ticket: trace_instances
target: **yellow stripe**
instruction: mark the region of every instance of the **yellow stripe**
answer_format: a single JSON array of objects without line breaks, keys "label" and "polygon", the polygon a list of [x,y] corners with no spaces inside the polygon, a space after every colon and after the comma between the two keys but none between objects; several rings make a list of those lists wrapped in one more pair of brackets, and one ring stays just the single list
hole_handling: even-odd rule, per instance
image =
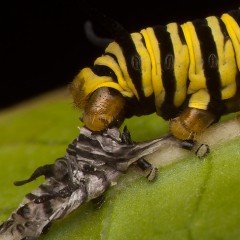
[{"label": "yellow stripe", "polygon": [[195,92],[197,90],[201,88],[206,88],[206,79],[204,73],[200,44],[194,27],[191,21],[186,23],[182,25],[186,41],[188,46],[190,58],[189,75],[190,83],[191,81],[189,88],[189,93]]},{"label": "yellow stripe", "polygon": [[109,67],[115,74],[117,78],[118,82],[121,87],[122,88],[126,91],[131,92],[131,90],[128,86],[122,75],[121,69],[120,68],[118,64],[111,56],[107,55],[103,55],[95,60],[94,65],[100,65]]},{"label": "yellow stripe", "polygon": [[158,114],[162,103],[164,101],[165,93],[162,82],[162,74],[160,58],[160,53],[159,44],[154,33],[153,28],[148,28],[141,31],[144,37],[146,45],[147,48],[151,59],[152,67],[152,84],[155,97],[155,104]]},{"label": "yellow stripe", "polygon": [[133,96],[132,92],[126,91],[123,89],[122,89],[120,85],[114,82],[107,82],[97,85],[96,89],[95,90],[102,87],[107,87],[115,89],[120,92],[123,96],[128,97],[133,97]]},{"label": "yellow stripe", "polygon": [[188,106],[192,108],[203,109],[201,110],[206,110],[209,102],[210,101],[210,97],[208,91],[205,89],[201,89],[199,90],[190,97],[192,98],[190,98]]},{"label": "yellow stripe", "polygon": [[211,29],[214,40],[216,45],[218,56],[218,70],[219,70],[222,89],[221,94],[222,92],[222,99],[227,99],[232,97],[235,95],[237,88],[235,79],[236,77],[237,71],[237,67],[235,59],[235,55],[233,46],[231,41],[229,38],[225,43],[225,40],[219,24],[219,22],[216,17],[212,16],[207,18],[208,25]]},{"label": "yellow stripe", "polygon": [[192,94],[189,104],[190,107],[201,109],[207,109],[207,106],[210,98],[209,98],[206,85],[206,79],[204,73],[200,44],[194,27],[192,23],[193,22],[187,22],[181,25],[183,30],[183,31],[188,47],[190,59],[189,72],[189,77],[190,83],[188,89],[188,94]]},{"label": "yellow stripe", "polygon": [[117,57],[119,66],[120,66],[123,76],[128,86],[128,87],[135,96],[139,99],[139,96],[135,87],[130,77],[128,72],[125,58],[120,47],[116,42],[113,42],[109,44],[105,51],[105,52],[110,53],[111,53]]},{"label": "yellow stripe", "polygon": [[188,48],[186,44],[182,44],[182,42],[179,36],[177,23],[171,23],[167,25],[167,29],[170,34],[174,50],[174,73],[176,81],[176,90],[174,98],[174,105],[177,107],[181,105],[184,101],[186,97],[186,84],[188,76],[189,56],[188,52]]},{"label": "yellow stripe", "polygon": [[236,55],[237,63],[239,71],[240,71],[240,30],[239,26],[235,20],[229,15],[225,13],[221,17],[222,20],[225,24],[228,32],[233,44]]},{"label": "yellow stripe", "polygon": [[120,92],[124,95],[129,97],[133,96],[132,92],[127,91],[121,87],[118,83],[112,81],[111,77],[105,76],[101,76],[101,77],[94,74],[90,68],[85,68],[80,71],[80,73],[75,77],[74,82],[77,84],[74,84],[80,88],[75,90],[78,91],[79,105],[79,106],[84,107],[85,104],[89,96],[97,89],[101,87],[110,87],[115,89]]},{"label": "yellow stripe", "polygon": [[151,78],[151,60],[148,52],[142,41],[142,35],[139,33],[133,33],[132,36],[136,49],[140,57],[141,61],[141,66],[142,80],[141,84],[143,88],[143,90],[145,97],[152,95],[153,91],[152,83]]}]

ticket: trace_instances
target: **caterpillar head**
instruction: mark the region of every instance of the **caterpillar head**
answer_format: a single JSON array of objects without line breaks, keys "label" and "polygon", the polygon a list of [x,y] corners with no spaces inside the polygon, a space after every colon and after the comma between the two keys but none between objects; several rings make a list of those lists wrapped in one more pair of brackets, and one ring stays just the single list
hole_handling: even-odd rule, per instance
[{"label": "caterpillar head", "polygon": [[105,87],[102,87],[93,92],[89,98],[85,106],[83,115],[82,120],[86,127],[93,131],[101,131],[107,129],[111,125],[120,126],[124,119],[124,109],[125,101],[123,97],[120,93],[113,89]]},{"label": "caterpillar head", "polygon": [[[78,109],[83,109],[83,115],[81,119],[87,128],[93,131],[101,131],[107,129],[111,125],[120,126],[124,119],[124,115],[125,99],[120,92],[115,89],[108,87],[97,87],[94,85],[98,83],[99,76],[92,75],[90,69],[83,69],[80,73],[74,80],[71,84],[70,89],[75,104]],[[86,77],[90,75],[91,81],[86,80]],[[85,74],[87,70],[88,74]],[[96,76],[96,79],[93,77]]]},{"label": "caterpillar head", "polygon": [[[71,84],[71,92],[76,106],[80,109],[84,110],[83,115],[81,119],[87,128],[93,131],[102,131],[109,127],[109,125],[113,125],[120,126],[124,119],[126,114],[125,107],[127,106],[126,102],[126,98],[131,98],[138,93],[137,92],[128,75],[127,64],[121,49],[127,48],[129,40],[131,42],[131,35],[118,23],[106,16],[97,12],[94,15],[95,19],[98,19],[112,35],[114,39],[106,48],[104,54],[96,59],[92,67],[82,69]],[[130,61],[134,63],[137,61]]]}]

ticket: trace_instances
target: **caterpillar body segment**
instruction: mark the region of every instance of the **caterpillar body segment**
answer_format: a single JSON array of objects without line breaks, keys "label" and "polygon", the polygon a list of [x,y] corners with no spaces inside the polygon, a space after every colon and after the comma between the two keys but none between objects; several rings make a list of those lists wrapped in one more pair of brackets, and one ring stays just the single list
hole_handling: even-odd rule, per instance
[{"label": "caterpillar body segment", "polygon": [[[103,55],[96,59],[93,66],[82,69],[71,84],[71,90],[75,104],[79,108],[84,110],[83,121],[87,128],[100,132],[113,122],[120,124],[126,119],[134,115],[140,116],[156,112],[160,116],[166,120],[170,120],[170,132],[179,139],[191,139],[212,124],[218,121],[222,115],[240,110],[239,98],[240,36],[240,10],[232,10],[219,17],[212,16],[187,22],[182,24],[172,23],[145,28],[138,32],[128,34],[124,32],[122,38],[119,37],[108,45]],[[97,95],[101,95],[102,88],[111,89],[109,95],[105,94],[104,100],[95,100]]]}]

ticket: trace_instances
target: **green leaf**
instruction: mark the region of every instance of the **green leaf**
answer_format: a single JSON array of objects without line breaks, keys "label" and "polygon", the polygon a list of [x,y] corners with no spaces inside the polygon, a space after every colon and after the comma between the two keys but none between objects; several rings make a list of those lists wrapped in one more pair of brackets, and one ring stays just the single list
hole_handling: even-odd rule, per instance
[{"label": "green leaf", "polygon": [[[166,152],[156,153],[148,158],[159,167],[159,174],[156,182],[150,182],[133,167],[122,177],[117,185],[112,187],[105,195],[106,199],[101,209],[96,210],[91,203],[87,203],[65,218],[54,223],[49,232],[40,239],[47,240],[53,239],[64,240],[87,240],[92,239],[117,240],[123,239],[140,240],[189,239],[193,240],[218,239],[240,239],[240,161],[238,119],[221,124],[205,135],[201,140],[211,145],[211,153],[204,159],[199,159],[192,152],[168,148]],[[0,113],[0,167],[1,171],[0,180],[0,222],[6,220],[14,209],[18,206],[25,194],[37,187],[43,181],[43,177],[22,187],[14,187],[13,181],[25,179],[39,166],[55,162],[56,158],[63,156],[68,145],[79,133],[78,127],[83,126],[79,120],[80,112],[74,108],[68,92],[64,89],[43,96],[10,109],[5,110]],[[125,122],[131,132],[133,140],[140,141],[155,138],[165,134],[168,130],[168,124],[154,114],[146,117],[135,117]],[[228,118],[234,118],[231,114]]]}]

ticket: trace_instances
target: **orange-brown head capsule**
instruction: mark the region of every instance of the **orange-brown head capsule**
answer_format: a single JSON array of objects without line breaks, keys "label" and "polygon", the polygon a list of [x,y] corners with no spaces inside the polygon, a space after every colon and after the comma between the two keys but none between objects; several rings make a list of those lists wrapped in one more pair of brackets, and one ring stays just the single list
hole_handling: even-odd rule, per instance
[{"label": "orange-brown head capsule", "polygon": [[170,124],[170,132],[177,138],[183,140],[194,139],[196,135],[201,133],[202,132],[214,122],[215,118],[213,114],[206,110],[204,110],[193,108],[186,108],[178,117],[171,119]]},{"label": "orange-brown head capsule", "polygon": [[124,119],[124,113],[125,99],[120,93],[113,89],[105,87],[95,90],[89,98],[85,106],[83,115],[82,120],[86,127],[93,131],[101,131],[107,128],[110,124],[114,123],[118,126],[120,126]]}]

